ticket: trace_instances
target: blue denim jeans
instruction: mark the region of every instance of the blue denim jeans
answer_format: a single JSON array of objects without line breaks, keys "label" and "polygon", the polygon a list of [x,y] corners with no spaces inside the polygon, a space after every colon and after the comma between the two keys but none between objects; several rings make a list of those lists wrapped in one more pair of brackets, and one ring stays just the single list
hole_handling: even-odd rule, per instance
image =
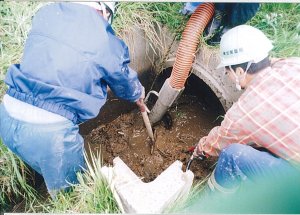
[{"label": "blue denim jeans", "polygon": [[270,178],[285,176],[288,174],[293,173],[298,170],[288,162],[282,158],[276,157],[267,152],[257,150],[252,147],[247,145],[237,144],[230,144],[227,148],[223,149],[219,157],[217,165],[214,173],[214,177],[217,183],[218,184],[223,187],[229,189],[237,188],[243,180],[247,180],[254,183],[259,180],[265,177]]},{"label": "blue denim jeans", "polygon": [[76,172],[80,171],[85,168],[83,139],[79,133],[79,129],[78,125],[75,125],[69,120],[57,123],[45,124],[35,124],[22,121],[12,118],[7,112],[4,106],[0,103],[0,136],[3,142],[8,148],[36,171],[42,175],[45,181],[48,190],[52,197],[54,196],[57,191],[70,187],[70,183],[74,184],[78,183],[76,175]]}]

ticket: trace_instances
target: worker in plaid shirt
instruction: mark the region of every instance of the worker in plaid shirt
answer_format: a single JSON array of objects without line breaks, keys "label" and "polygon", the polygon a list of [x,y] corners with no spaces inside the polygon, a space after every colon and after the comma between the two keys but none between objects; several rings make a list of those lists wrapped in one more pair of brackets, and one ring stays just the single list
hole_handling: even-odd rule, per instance
[{"label": "worker in plaid shirt", "polygon": [[273,46],[269,40],[259,29],[246,25],[240,25],[226,32],[220,40],[221,62],[218,68],[223,68],[236,85],[237,89],[246,89],[238,101],[228,110],[221,125],[213,128],[206,137],[201,138],[194,152],[192,157],[219,156],[217,166],[208,181],[208,187],[212,190],[217,190],[223,193],[234,193],[238,188],[243,180],[254,181],[261,176],[269,176],[274,177],[287,174],[297,170],[300,160],[300,58],[277,59],[271,62],[269,58],[269,53]]}]

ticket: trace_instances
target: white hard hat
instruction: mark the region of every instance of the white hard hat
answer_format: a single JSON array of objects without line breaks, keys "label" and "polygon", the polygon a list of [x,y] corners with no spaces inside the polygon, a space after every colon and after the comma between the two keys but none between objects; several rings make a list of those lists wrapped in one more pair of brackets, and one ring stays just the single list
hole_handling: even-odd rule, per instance
[{"label": "white hard hat", "polygon": [[77,3],[87,5],[96,9],[97,10],[103,10],[103,6],[102,5],[106,6],[113,14],[115,11],[115,6],[116,2],[110,2],[94,1],[77,1],[73,3]]},{"label": "white hard hat", "polygon": [[222,37],[220,43],[220,50],[221,62],[217,68],[249,62],[257,63],[259,62],[268,56],[270,51],[273,47],[271,41],[265,36],[263,32],[251,26],[247,25],[241,25],[228,30]]},{"label": "white hard hat", "polygon": [[[110,24],[112,23],[113,15],[115,11],[115,6],[116,2],[111,2],[93,1],[81,1],[77,2],[74,3],[77,3],[89,6],[97,10],[102,11],[103,11],[103,14]],[[107,8],[111,15],[107,16],[106,11]]]},{"label": "white hard hat", "polygon": [[116,2],[101,2],[107,6],[105,7],[108,7],[109,8],[111,13],[114,14],[115,12],[115,8]]},{"label": "white hard hat", "polygon": [[[110,24],[112,24],[114,12],[115,12],[115,2],[99,2],[100,6],[101,5],[103,13],[103,15],[107,20]],[[106,13],[106,9],[108,9],[109,13],[109,14]]]},{"label": "white hard hat", "polygon": [[[99,10],[103,12],[103,15],[106,20],[111,24],[113,19],[113,16],[115,12],[115,8],[116,2],[112,2],[94,1],[78,1],[73,3],[83,4],[91,7],[97,10]],[[109,14],[106,13],[106,10],[110,11],[109,12]]]},{"label": "white hard hat", "polygon": [[76,2],[72,2],[75,3],[86,5],[91,7],[97,10],[102,10],[102,9],[101,5],[97,2],[85,1],[80,1]]}]

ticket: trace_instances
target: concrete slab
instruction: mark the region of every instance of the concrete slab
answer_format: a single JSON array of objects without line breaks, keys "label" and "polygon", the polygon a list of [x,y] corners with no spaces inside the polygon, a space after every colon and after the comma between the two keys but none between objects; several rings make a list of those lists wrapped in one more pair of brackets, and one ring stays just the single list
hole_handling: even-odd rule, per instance
[{"label": "concrete slab", "polygon": [[112,167],[103,167],[101,170],[103,174],[109,182],[115,197],[123,213],[162,213],[170,204],[174,203],[174,201],[187,195],[192,185],[194,175],[191,171],[183,172],[182,169],[182,164],[180,161],[176,161],[172,164],[153,181],[148,183],[145,183],[118,157],[113,160],[114,166]]}]

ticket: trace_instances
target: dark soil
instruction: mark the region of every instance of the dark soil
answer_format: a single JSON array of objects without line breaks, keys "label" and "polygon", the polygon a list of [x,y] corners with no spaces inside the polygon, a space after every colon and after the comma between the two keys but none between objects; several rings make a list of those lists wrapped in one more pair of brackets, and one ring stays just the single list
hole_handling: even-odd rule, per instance
[{"label": "dark soil", "polygon": [[[148,136],[140,113],[136,111],[126,114],[121,115],[116,119],[109,123],[101,125],[91,131],[88,135],[84,136],[87,152],[89,147],[95,152],[102,152],[104,165],[111,165],[114,158],[118,156],[140,177],[146,182],[152,181],[164,170],[168,167],[176,160],[180,160],[184,164],[183,168],[185,171],[185,166],[191,155],[188,149],[193,146],[215,126],[220,124],[217,113],[210,111],[197,97],[182,95],[176,105],[170,109],[169,113],[172,119],[172,124],[170,120],[166,123],[161,122],[154,127],[156,139],[153,154],[150,153],[150,140]],[[216,161],[216,158],[210,158],[204,161],[194,161],[191,168],[195,175],[195,180],[202,180],[211,172]]]}]

